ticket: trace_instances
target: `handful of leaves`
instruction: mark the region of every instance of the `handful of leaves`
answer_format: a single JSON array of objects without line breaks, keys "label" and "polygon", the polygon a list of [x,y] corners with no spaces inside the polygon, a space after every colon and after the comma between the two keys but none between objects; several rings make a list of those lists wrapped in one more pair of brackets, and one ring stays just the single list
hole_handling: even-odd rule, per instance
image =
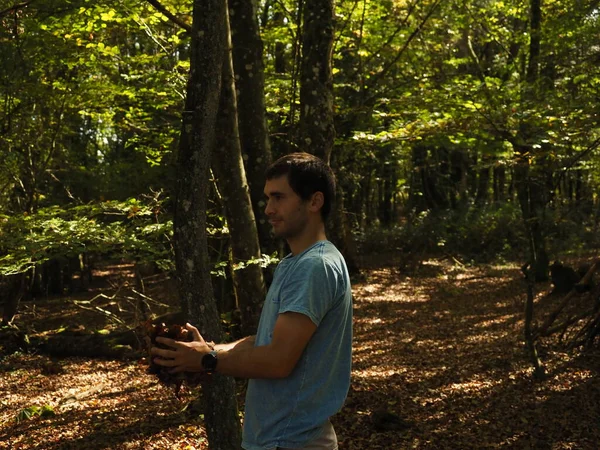
[{"label": "handful of leaves", "polygon": [[187,372],[171,373],[172,368],[159,365],[153,362],[153,357],[150,353],[150,347],[156,347],[166,349],[170,348],[156,341],[156,337],[164,337],[180,341],[191,342],[193,338],[191,333],[183,326],[179,324],[170,324],[168,325],[163,322],[155,323],[151,321],[144,322],[144,330],[147,336],[149,361],[149,365],[147,373],[156,375],[159,381],[166,386],[173,388],[176,396],[180,399],[181,389],[184,383],[189,387],[194,387],[207,380],[208,376],[204,374]]}]

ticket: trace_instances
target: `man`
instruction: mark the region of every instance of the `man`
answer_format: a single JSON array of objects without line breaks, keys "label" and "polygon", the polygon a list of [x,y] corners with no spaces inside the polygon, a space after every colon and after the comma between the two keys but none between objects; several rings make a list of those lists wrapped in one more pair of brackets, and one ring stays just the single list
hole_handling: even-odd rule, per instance
[{"label": "man", "polygon": [[296,153],[282,157],[269,167],[264,191],[267,199],[265,211],[276,236],[286,239],[291,251],[278,265],[264,304],[256,336],[251,336],[233,343],[216,345],[213,350],[204,340],[196,328],[188,324],[188,329],[194,334],[194,341],[189,343],[156,338],[174,350],[152,349],[157,364],[174,368],[173,371],[212,372],[250,379],[246,397],[242,448],[249,450],[296,449],[337,450],[337,437],[329,420],[343,405],[350,383],[352,333],[352,306],[350,280],[344,259],[334,245],[326,239],[325,222],[331,210],[335,194],[335,181],[330,168],[321,160],[307,153]]}]

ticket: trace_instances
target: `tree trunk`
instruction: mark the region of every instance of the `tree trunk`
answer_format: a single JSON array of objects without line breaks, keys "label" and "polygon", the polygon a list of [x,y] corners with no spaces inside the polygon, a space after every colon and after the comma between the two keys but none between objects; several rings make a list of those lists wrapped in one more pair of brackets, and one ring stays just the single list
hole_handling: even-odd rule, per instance
[{"label": "tree trunk", "polygon": [[483,206],[488,203],[490,178],[491,172],[491,168],[487,166],[486,158],[482,158],[482,163],[483,167],[478,170],[478,182],[477,186],[476,199],[475,201],[478,206]]},{"label": "tree trunk", "polygon": [[530,242],[529,259],[530,264],[535,266],[532,271],[535,277],[535,281],[548,281],[549,259],[546,249],[541,220],[543,215],[544,203],[540,184],[531,178],[531,172],[528,157],[528,152],[527,148],[517,147],[516,152],[518,156],[517,166],[515,168],[515,184],[524,222]]},{"label": "tree trunk", "polygon": [[541,44],[541,0],[530,0],[530,33],[529,56],[528,65],[526,75],[526,80],[531,86],[537,82],[539,74],[539,64]]},{"label": "tree trunk", "polygon": [[331,59],[332,55],[334,28],[334,9],[333,0],[306,0],[304,4],[301,74],[299,138],[298,145],[301,150],[314,154],[329,164],[334,143],[335,133],[333,117],[333,84]]},{"label": "tree trunk", "polygon": [[[227,50],[223,66],[221,94],[217,124],[217,130],[220,137],[212,160],[217,178],[217,182],[223,198],[230,235],[232,255],[235,264],[261,257],[257,229],[244,168],[239,136],[236,103],[236,96],[231,56]],[[256,334],[261,304],[265,296],[265,289],[261,265],[254,263],[233,272],[237,301],[241,313],[242,333],[246,335]]]},{"label": "tree trunk", "polygon": [[[178,172],[174,224],[175,257],[179,291],[184,313],[190,321],[196,325],[207,340],[221,341],[223,336],[219,316],[213,296],[206,235],[206,210],[209,191],[209,167],[215,140],[215,133],[223,64],[227,46],[227,13],[225,0],[194,0],[190,69],[177,164]],[[201,398],[210,448],[214,450],[239,450],[241,438],[234,381],[231,377],[215,376],[211,383],[203,386]]]},{"label": "tree trunk", "polygon": [[20,302],[26,293],[27,273],[20,273],[18,274],[5,276],[3,282],[0,286],[2,289],[2,294],[0,294],[0,304],[3,304],[3,309],[2,320],[0,323],[1,326],[7,326],[11,324],[18,311]]},{"label": "tree trunk", "polygon": [[505,202],[506,198],[505,192],[506,176],[506,171],[504,165],[496,165],[493,170],[493,201],[499,204]]},{"label": "tree trunk", "polygon": [[[524,336],[529,357],[533,367],[534,367],[534,377],[539,380],[545,379],[545,369],[540,360],[535,343],[535,339],[533,335],[534,283],[534,277],[532,273],[529,273],[527,277],[528,278],[527,291],[527,297],[525,303],[525,309],[524,314],[525,318],[524,329]],[[535,267],[535,263],[531,265]]]},{"label": "tree trunk", "polygon": [[468,184],[467,176],[468,166],[468,158],[463,150],[453,150],[450,154],[450,163],[451,167],[450,172],[450,176],[453,186],[453,192],[451,200],[451,205],[454,209],[467,204],[468,200],[467,190]]},{"label": "tree trunk", "polygon": [[263,44],[260,34],[257,12],[257,0],[229,0],[232,47],[233,68],[237,93],[237,113],[241,150],[245,163],[245,167],[260,245],[263,253],[273,253],[276,249],[276,244],[271,232],[271,228],[263,212],[264,207],[263,194],[266,170],[272,160],[266,117],[266,111],[264,97],[264,81]]},{"label": "tree trunk", "polygon": [[[304,4],[301,70],[299,138],[298,146],[300,150],[313,154],[330,165],[335,136],[333,105],[332,55],[334,32],[334,7],[333,0],[306,0]],[[338,188],[337,198],[332,215],[332,219],[328,231],[330,238],[343,253],[350,273],[358,273],[358,267],[352,250],[354,246],[343,208],[343,192]]]},{"label": "tree trunk", "polygon": [[[545,182],[540,175],[532,176],[532,167],[530,162],[536,153],[533,145],[529,144],[531,137],[536,134],[527,123],[522,123],[519,132],[519,144],[513,144],[518,160],[515,170],[515,183],[524,221],[530,240],[530,251],[529,260],[531,264],[535,266],[533,271],[536,281],[544,281],[548,279],[549,259],[545,247],[545,239],[542,227],[542,220],[545,207],[545,200],[544,196]],[[541,9],[540,0],[530,0],[530,51],[526,77],[526,90],[524,94],[525,98],[536,99],[536,85],[538,74],[540,47],[541,25]],[[539,171],[544,167],[538,167]]]},{"label": "tree trunk", "polygon": [[[285,42],[278,40],[275,42],[274,59],[274,66],[275,72],[279,74],[283,74],[287,72],[287,64],[285,52]],[[282,12],[278,11],[274,13],[272,22],[275,26],[280,27],[284,26],[284,16]]]}]

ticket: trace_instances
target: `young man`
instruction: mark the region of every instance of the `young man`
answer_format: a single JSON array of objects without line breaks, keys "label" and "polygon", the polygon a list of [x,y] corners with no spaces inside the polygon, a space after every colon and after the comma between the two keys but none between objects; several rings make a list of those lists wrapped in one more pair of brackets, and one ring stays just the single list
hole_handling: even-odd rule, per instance
[{"label": "young man", "polygon": [[286,239],[291,251],[278,265],[264,304],[256,336],[251,336],[236,342],[209,347],[195,327],[187,325],[195,340],[189,343],[157,338],[173,350],[152,349],[157,364],[173,367],[173,371],[206,371],[250,379],[246,397],[242,448],[249,450],[295,449],[332,450],[338,449],[336,435],[329,418],[343,406],[350,383],[352,336],[352,305],[350,281],[345,261],[334,245],[326,239],[325,222],[331,210],[335,194],[335,181],[330,168],[319,159],[307,153],[295,153],[280,158],[267,170],[265,192],[267,201],[265,212],[276,236]]}]

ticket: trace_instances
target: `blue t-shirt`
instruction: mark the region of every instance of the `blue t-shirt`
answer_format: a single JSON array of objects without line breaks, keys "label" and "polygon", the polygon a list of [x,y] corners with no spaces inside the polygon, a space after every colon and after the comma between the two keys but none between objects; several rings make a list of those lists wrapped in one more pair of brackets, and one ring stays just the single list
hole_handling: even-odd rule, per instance
[{"label": "blue t-shirt", "polygon": [[256,346],[268,345],[272,339],[274,326],[279,314],[286,312],[302,313],[310,318],[317,327],[292,373],[284,379],[250,379],[247,390],[242,447],[247,450],[265,450],[280,447],[302,447],[318,436],[327,420],[343,406],[350,384],[352,336],[352,299],[350,282],[346,264],[340,252],[328,241],[320,241],[298,255],[288,255],[278,264],[262,311],[255,342]]}]

